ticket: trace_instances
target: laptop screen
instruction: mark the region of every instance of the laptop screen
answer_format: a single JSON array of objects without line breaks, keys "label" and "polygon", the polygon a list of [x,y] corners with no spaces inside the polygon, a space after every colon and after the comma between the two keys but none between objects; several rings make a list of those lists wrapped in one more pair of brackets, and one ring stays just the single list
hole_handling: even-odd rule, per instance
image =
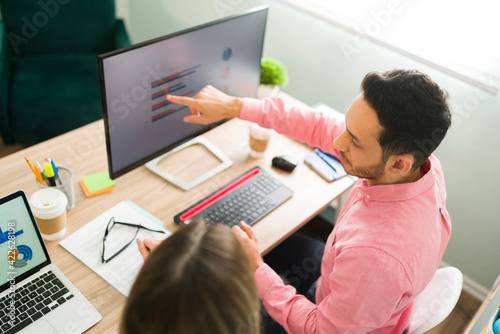
[{"label": "laptop screen", "polygon": [[21,190],[4,198],[0,199],[0,293],[8,288],[12,277],[16,277],[16,283],[25,278],[31,275],[45,265],[49,264],[50,260],[44,244],[42,240],[25,196]]}]

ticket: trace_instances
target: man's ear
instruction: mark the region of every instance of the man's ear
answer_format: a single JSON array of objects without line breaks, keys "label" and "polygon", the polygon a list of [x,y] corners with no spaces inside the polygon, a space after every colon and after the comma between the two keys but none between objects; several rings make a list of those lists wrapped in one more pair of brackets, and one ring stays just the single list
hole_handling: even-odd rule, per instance
[{"label": "man's ear", "polygon": [[391,156],[388,160],[387,166],[388,172],[394,175],[404,175],[411,171],[413,163],[414,163],[414,159],[413,155],[409,154],[402,154],[396,155]]}]

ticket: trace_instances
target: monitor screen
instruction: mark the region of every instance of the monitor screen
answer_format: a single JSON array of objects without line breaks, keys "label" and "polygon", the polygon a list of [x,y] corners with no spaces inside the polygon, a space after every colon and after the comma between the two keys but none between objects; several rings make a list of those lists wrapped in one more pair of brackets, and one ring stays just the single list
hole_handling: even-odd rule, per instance
[{"label": "monitor screen", "polygon": [[101,85],[101,91],[110,177],[115,178],[129,171],[220,124],[203,125],[193,124],[183,122],[183,117],[190,114],[190,110],[184,106],[171,103],[166,100],[166,94],[193,96],[201,89],[208,84],[231,95],[245,97],[255,97],[260,79],[260,66],[267,15],[267,7],[260,7],[249,12],[225,18],[186,30],[104,54],[98,57]]}]

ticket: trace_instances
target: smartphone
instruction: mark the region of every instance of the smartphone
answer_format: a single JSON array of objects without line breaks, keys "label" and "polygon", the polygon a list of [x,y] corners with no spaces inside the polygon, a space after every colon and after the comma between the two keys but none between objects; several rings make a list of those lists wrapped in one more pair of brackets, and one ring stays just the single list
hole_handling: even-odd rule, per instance
[{"label": "smartphone", "polygon": [[306,156],[304,160],[306,164],[327,181],[331,182],[343,176],[347,175],[340,162],[332,156],[318,149],[316,149]]}]

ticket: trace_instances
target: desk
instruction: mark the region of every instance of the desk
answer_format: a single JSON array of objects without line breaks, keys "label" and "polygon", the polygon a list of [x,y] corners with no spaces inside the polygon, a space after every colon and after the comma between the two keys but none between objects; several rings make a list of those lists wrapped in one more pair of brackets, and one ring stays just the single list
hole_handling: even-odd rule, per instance
[{"label": "desk", "polygon": [[[254,166],[259,165],[294,191],[294,196],[284,204],[253,226],[260,241],[259,246],[263,254],[267,252],[303,225],[348,189],[354,182],[352,178],[345,177],[332,183],[327,183],[301,161],[297,168],[290,174],[270,167],[272,156],[284,154],[293,156],[300,160],[311,151],[310,147],[283,135],[274,134],[269,147],[262,158],[255,159],[248,157],[248,123],[238,119],[233,119],[202,135],[226,154],[233,162],[233,166],[191,190],[185,192],[168,183],[142,166],[116,179],[115,192],[91,198],[86,198],[79,184],[80,179],[86,175],[107,170],[107,163],[103,122],[101,120],[0,159],[0,174],[2,179],[0,193],[1,197],[20,189],[24,190],[28,198],[37,190],[34,177],[24,159],[25,155],[33,161],[41,161],[46,157],[51,157],[58,165],[67,167],[73,171],[73,181],[75,189],[76,207],[68,213],[67,235],[71,234],[106,210],[123,200],[131,200],[164,222],[166,228],[174,232],[178,227],[174,224],[173,216],[190,205],[196,202]],[[57,241],[45,242],[52,260],[103,316],[102,320],[89,330],[88,333],[118,332],[119,321],[125,298],[93,272],[60,246]],[[181,164],[198,163],[194,156],[191,161],[182,161]]]}]

